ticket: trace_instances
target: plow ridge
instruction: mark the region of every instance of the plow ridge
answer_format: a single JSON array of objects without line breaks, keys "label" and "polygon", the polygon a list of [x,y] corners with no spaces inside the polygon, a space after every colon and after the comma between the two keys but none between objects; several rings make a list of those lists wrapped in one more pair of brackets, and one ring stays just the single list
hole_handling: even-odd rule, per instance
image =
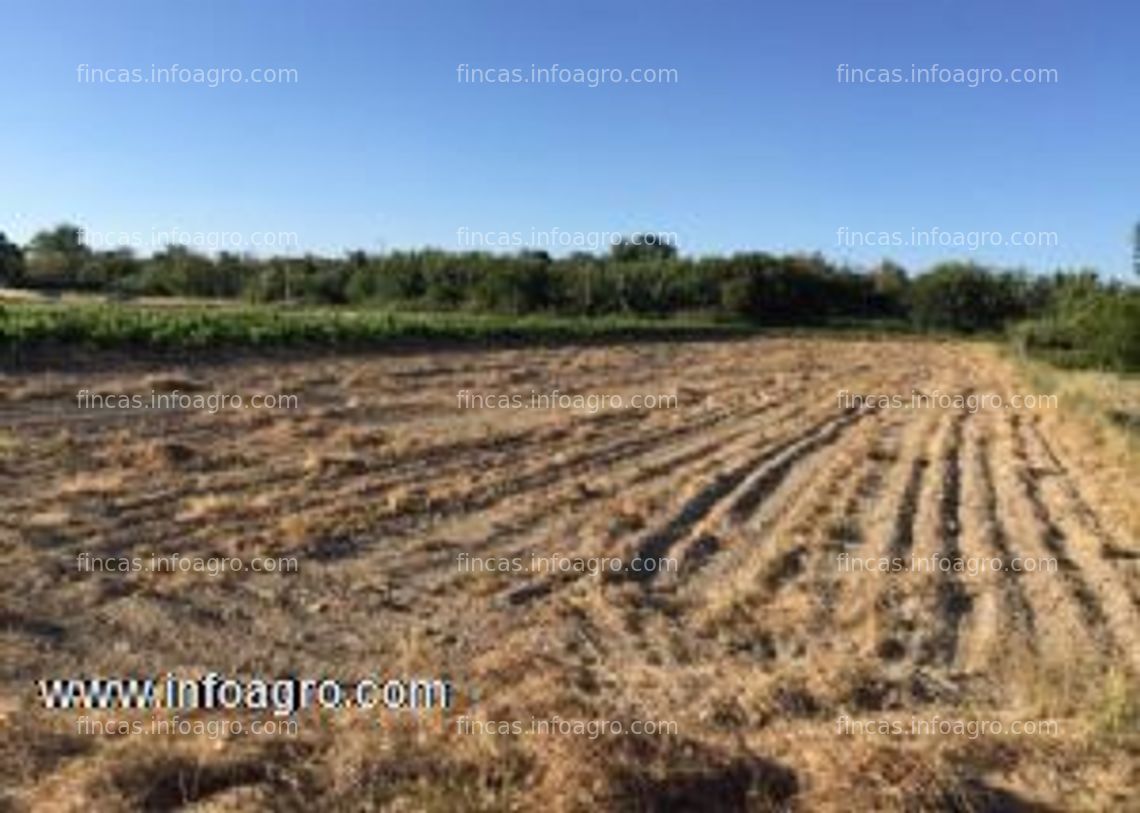
[{"label": "plow ridge", "polygon": [[[647,535],[637,546],[634,556],[642,560],[663,557],[679,541],[707,517],[722,500],[734,494],[729,511],[732,518],[739,519],[746,510],[752,510],[768,490],[784,476],[796,461],[836,438],[842,428],[850,424],[858,413],[851,412],[837,418],[828,418],[814,425],[803,434],[783,442],[727,472],[720,473],[693,497],[689,499],[665,526]],[[638,573],[633,579],[647,581],[653,578],[652,573]]]}]

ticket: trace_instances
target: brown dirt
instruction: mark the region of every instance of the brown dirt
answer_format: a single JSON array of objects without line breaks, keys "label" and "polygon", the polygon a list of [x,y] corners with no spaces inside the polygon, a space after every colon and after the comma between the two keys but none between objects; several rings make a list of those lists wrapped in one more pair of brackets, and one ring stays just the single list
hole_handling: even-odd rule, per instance
[{"label": "brown dirt", "polygon": [[[1135,699],[1140,658],[1140,550],[1133,475],[1088,446],[1086,420],[1068,410],[842,409],[837,393],[1031,393],[1011,365],[979,345],[775,339],[747,342],[408,354],[165,366],[143,364],[10,372],[0,378],[0,714],[1,809],[132,809],[975,810],[1109,810],[1135,805],[1140,767]],[[233,676],[450,676],[458,686],[460,707],[447,716],[348,710],[303,714],[297,736],[102,736],[77,733],[77,711],[45,711],[34,683],[44,677],[194,675],[210,670]],[[125,412],[77,410],[76,391],[140,392],[177,386],[185,392],[297,393],[299,410]],[[296,574],[86,573],[74,564],[82,551],[98,556],[297,556]],[[456,392],[550,392],[679,394],[675,410],[458,410]],[[468,573],[456,567],[458,553],[487,557],[543,555],[676,558],[677,572],[597,574]],[[841,572],[836,556],[1055,557],[1058,572]],[[847,732],[839,720],[1056,720],[1050,735],[899,735]],[[670,734],[462,734],[458,715],[481,721],[548,719],[675,722]]]}]

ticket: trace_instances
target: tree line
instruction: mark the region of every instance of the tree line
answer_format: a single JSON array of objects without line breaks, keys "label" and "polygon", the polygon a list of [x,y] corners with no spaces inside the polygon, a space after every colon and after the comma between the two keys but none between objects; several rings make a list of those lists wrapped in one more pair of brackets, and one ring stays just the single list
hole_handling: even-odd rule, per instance
[{"label": "tree line", "polygon": [[823,325],[846,321],[888,320],[921,329],[972,333],[1010,331],[1022,346],[1076,364],[1136,368],[1140,362],[1140,303],[1136,287],[1106,282],[1091,271],[1033,275],[962,262],[942,263],[915,277],[888,260],[867,271],[836,266],[818,254],[779,256],[761,252],[694,258],[682,257],[668,241],[637,234],[611,247],[607,255],[580,253],[555,258],[542,251],[524,250],[512,255],[430,249],[369,254],[358,250],[341,257],[257,257],[226,252],[211,256],[174,244],[144,258],[127,249],[93,250],[83,242],[81,229],[66,224],[38,233],[23,247],[0,235],[0,285],[49,291],[80,290],[120,297],[169,296],[239,299],[255,303],[299,303],[418,310],[450,310],[524,315],[533,314],[668,316],[685,312],[766,325]]}]

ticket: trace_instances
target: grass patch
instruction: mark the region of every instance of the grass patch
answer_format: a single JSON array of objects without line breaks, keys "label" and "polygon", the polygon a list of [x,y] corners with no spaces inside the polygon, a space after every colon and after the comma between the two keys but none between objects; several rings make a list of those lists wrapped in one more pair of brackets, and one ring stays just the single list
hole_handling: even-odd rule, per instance
[{"label": "grass patch", "polygon": [[21,303],[0,305],[0,345],[21,348],[53,344],[111,347],[182,348],[289,346],[296,345],[366,346],[406,341],[433,340],[464,343],[550,341],[599,338],[632,339],[705,337],[743,335],[750,331],[748,326],[698,318],[649,319],[616,317],[576,318],[549,316],[520,317],[458,313],[413,313],[322,308],[290,308],[255,306],[222,309],[197,306],[159,308],[125,304],[57,304]]},{"label": "grass patch", "polygon": [[576,317],[552,315],[509,315],[460,312],[431,312],[351,309],[340,307],[294,307],[259,305],[218,307],[200,303],[156,306],[151,304],[80,301],[0,303],[0,346],[15,350],[64,345],[94,348],[203,349],[229,347],[268,348],[296,346],[367,347],[426,342],[461,344],[543,344],[573,342],[726,339],[757,335],[818,335],[832,333],[850,338],[878,339],[899,336],[905,329],[899,322],[845,320],[809,328],[763,326],[700,314],[656,318],[629,316]]}]

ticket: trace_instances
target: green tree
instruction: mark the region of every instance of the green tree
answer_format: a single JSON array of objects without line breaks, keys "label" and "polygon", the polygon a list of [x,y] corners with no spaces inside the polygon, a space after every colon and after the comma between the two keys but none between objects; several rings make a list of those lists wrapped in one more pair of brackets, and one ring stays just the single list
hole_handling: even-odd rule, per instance
[{"label": "green tree", "polygon": [[19,286],[24,281],[25,268],[24,253],[18,245],[10,241],[4,233],[0,231],[0,286]]},{"label": "green tree", "polygon": [[1012,277],[1000,276],[972,263],[951,262],[939,265],[917,278],[911,286],[910,302],[912,318],[920,328],[971,332],[1001,330],[1006,322],[1021,315]]},{"label": "green tree", "polygon": [[90,251],[83,241],[81,229],[71,224],[62,224],[53,229],[40,232],[33,236],[28,245],[26,277],[29,285],[59,288],[72,287],[79,284],[82,270],[90,255]]},{"label": "green tree", "polygon": [[909,288],[909,279],[903,267],[889,260],[884,260],[871,273],[871,285],[874,299],[873,308],[878,315],[895,316],[904,316],[906,309],[906,300]]},{"label": "green tree", "polygon": [[81,287],[123,294],[128,293],[140,272],[141,264],[129,247],[114,250],[93,252],[81,270],[78,283]]},{"label": "green tree", "polygon": [[677,254],[677,248],[673,243],[668,235],[649,233],[636,233],[611,246],[611,258],[618,262],[650,261],[654,260],[663,261],[673,259]]},{"label": "green tree", "polygon": [[168,295],[210,297],[227,295],[224,279],[220,278],[217,265],[210,258],[195,252],[183,245],[171,244],[152,256],[148,263],[148,273],[155,291]]}]

